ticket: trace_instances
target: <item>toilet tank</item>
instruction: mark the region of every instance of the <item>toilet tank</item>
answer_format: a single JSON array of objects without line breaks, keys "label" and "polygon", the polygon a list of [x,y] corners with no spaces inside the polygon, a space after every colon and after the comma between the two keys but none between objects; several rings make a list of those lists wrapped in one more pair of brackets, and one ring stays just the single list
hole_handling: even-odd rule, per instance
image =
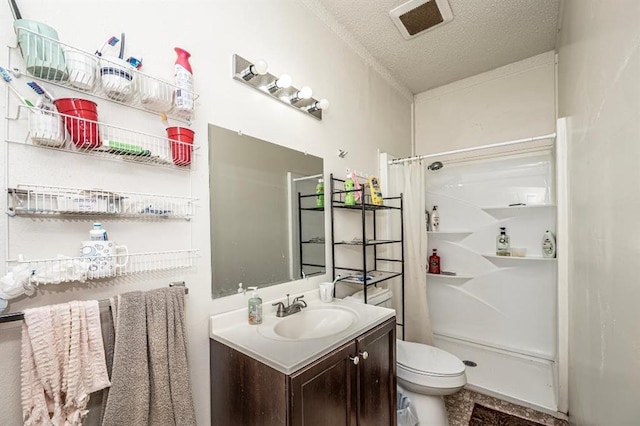
[{"label": "toilet tank", "polygon": [[[367,303],[370,304],[387,308],[393,309],[392,291],[388,289],[372,287],[372,288],[367,289]],[[352,295],[344,298],[344,300],[360,303],[364,303],[364,291],[360,290]]]}]

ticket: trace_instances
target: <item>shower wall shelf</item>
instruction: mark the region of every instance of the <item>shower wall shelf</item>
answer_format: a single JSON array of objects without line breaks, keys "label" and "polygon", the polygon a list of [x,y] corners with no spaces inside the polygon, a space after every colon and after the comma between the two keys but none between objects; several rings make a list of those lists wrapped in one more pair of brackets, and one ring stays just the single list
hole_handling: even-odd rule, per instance
[{"label": "shower wall shelf", "polygon": [[554,204],[538,204],[536,205],[503,206],[483,207],[480,209],[482,210],[495,218],[500,219],[508,218],[517,215],[530,212],[538,212],[544,209],[552,209],[556,207]]},{"label": "shower wall shelf", "polygon": [[44,112],[38,108],[19,105],[17,116],[7,118],[13,121],[20,120],[24,115],[28,115],[29,131],[25,137],[17,139],[8,138],[6,142],[27,144],[43,148],[52,149],[78,154],[83,154],[111,160],[119,160],[185,170],[189,170],[193,153],[198,147],[190,143],[175,141],[167,138],[123,128],[97,121],[88,120],[51,111]]},{"label": "shower wall shelf", "polygon": [[425,274],[429,277],[432,277],[441,279],[449,281],[466,281],[476,278],[474,277],[476,276],[460,274],[456,275],[438,274],[429,273]]},{"label": "shower wall shelf", "polygon": [[[195,266],[198,253],[197,249],[154,252],[117,254],[108,256],[82,257],[70,257],[58,255],[58,258],[26,260],[21,258],[17,259],[7,260],[8,271],[17,266],[21,270],[30,271],[29,282],[32,285],[56,284],[66,282],[82,282],[86,280],[105,279],[144,273],[157,272],[191,268]],[[100,269],[96,269],[95,265],[101,265]]]},{"label": "shower wall shelf", "polygon": [[[63,87],[85,95],[89,94],[93,96],[154,114],[165,113],[169,118],[186,123],[192,118],[178,113],[174,108],[174,94],[179,89],[176,85],[139,71],[122,60],[105,56],[100,57],[43,35],[24,28],[17,28],[17,47],[11,47],[19,50],[24,60],[24,68],[16,67],[10,64],[9,69],[16,69],[20,72],[45,83]],[[186,92],[195,101],[199,96],[194,92]]]},{"label": "shower wall shelf", "polygon": [[541,262],[555,261],[557,258],[546,258],[539,256],[527,256],[523,257],[515,256],[500,256],[493,254],[482,254],[483,257],[489,260],[498,266],[501,264],[506,264],[520,262]]},{"label": "shower wall shelf", "polygon": [[98,217],[143,219],[144,220],[171,219],[179,219],[190,220],[193,215],[195,198],[129,192],[79,188],[19,184],[14,188],[8,188],[8,212],[9,216],[22,215],[56,218],[61,217],[75,217],[91,219]]}]

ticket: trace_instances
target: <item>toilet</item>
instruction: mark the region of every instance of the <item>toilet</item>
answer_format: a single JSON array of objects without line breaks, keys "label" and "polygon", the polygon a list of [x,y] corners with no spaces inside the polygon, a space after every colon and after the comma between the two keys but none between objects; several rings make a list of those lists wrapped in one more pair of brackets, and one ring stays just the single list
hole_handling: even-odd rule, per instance
[{"label": "toilet", "polygon": [[[466,383],[465,366],[462,361],[452,354],[430,345],[396,340],[396,367],[399,392],[408,397],[419,419],[419,425],[427,426],[448,426],[448,421],[443,396],[457,393]],[[368,303],[383,307],[392,308],[392,292],[388,289],[372,288],[367,291]],[[349,301],[363,303],[364,297],[363,290],[345,298]]]}]

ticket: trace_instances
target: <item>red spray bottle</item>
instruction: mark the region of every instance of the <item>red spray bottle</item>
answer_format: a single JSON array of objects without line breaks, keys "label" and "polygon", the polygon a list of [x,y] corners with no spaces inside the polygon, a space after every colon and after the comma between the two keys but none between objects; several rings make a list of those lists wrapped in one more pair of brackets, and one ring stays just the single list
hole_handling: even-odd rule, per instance
[{"label": "red spray bottle", "polygon": [[183,49],[178,47],[174,48],[178,56],[175,63],[175,83],[177,87],[175,95],[175,105],[176,113],[182,117],[190,120],[194,107],[193,74],[191,66],[189,62],[190,53]]}]

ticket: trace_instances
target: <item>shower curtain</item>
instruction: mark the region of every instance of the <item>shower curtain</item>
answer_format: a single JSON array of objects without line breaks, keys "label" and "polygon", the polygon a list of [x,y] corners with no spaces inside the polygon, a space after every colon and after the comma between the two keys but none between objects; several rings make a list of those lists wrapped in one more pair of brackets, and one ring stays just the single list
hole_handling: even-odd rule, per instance
[{"label": "shower curtain", "polygon": [[433,345],[433,335],[427,300],[426,282],[427,262],[427,237],[425,217],[426,181],[426,165],[419,161],[411,161],[402,164],[389,166],[389,187],[393,196],[403,193],[404,210],[405,280],[405,340]]}]

